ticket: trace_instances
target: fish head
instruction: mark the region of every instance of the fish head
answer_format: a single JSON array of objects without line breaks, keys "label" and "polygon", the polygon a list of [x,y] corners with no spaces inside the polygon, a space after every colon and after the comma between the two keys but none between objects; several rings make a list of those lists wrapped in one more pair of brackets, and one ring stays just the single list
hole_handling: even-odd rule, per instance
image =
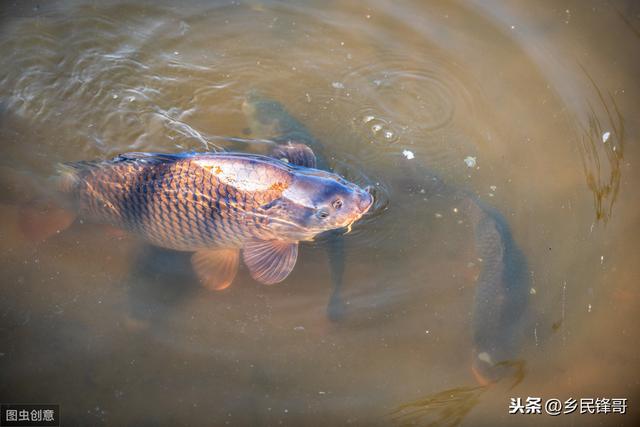
[{"label": "fish head", "polygon": [[301,168],[294,168],[293,178],[276,203],[269,207],[271,217],[279,219],[274,221],[276,226],[280,224],[280,233],[291,239],[300,240],[311,240],[317,235],[326,231],[347,227],[359,219],[369,210],[373,203],[373,197],[368,190],[348,181],[333,173],[313,169]]},{"label": "fish head", "polygon": [[263,97],[256,92],[252,90],[242,104],[242,110],[249,122],[249,126],[253,133],[258,135],[262,138],[273,138],[284,133],[282,127],[287,124],[282,121],[290,116],[279,102]]}]

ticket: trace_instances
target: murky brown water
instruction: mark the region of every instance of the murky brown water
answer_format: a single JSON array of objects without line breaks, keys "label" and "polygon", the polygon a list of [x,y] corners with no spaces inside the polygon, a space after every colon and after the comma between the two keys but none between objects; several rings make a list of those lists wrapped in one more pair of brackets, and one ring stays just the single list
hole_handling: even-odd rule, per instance
[{"label": "murky brown water", "polygon": [[[184,255],[157,252],[136,240],[83,222],[40,244],[26,240],[18,227],[21,196],[3,183],[1,206],[0,402],[60,403],[65,423],[87,425],[356,424],[515,425],[633,425],[639,415],[640,363],[637,349],[640,267],[635,236],[640,235],[638,181],[640,10],[636,2],[408,2],[195,2],[177,6],[148,3],[101,5],[89,1],[2,4],[0,49],[1,163],[4,171],[41,179],[50,175],[57,162],[110,157],[125,151],[177,151],[235,148],[221,137],[269,137],[249,134],[241,103],[252,90],[282,103],[325,147],[334,168],[357,182],[377,183],[382,202],[379,211],[347,234],[342,320],[330,321],[326,312],[332,284],[326,255],[320,243],[303,245],[298,266],[286,281],[274,287],[260,286],[244,270],[229,290],[214,294],[198,287]],[[479,387],[471,372],[474,284],[479,268],[467,219],[454,211],[459,199],[432,199],[423,187],[429,170],[452,186],[473,194],[503,214],[527,262],[529,300],[516,362],[524,369],[489,387]],[[508,415],[510,396],[553,398],[629,398],[627,414]]]}]

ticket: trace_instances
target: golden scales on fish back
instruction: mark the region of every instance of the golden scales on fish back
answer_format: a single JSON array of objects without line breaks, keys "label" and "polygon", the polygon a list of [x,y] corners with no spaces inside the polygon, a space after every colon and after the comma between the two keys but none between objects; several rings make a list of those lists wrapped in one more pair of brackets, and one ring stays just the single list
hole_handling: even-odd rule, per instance
[{"label": "golden scales on fish back", "polygon": [[228,287],[234,279],[241,255],[253,278],[267,285],[283,281],[295,266],[299,241],[312,240],[316,235],[325,231],[348,226],[360,218],[371,206],[373,199],[369,193],[335,174],[315,169],[290,165],[274,158],[250,154],[228,153],[188,153],[178,154],[126,153],[111,160],[68,163],[61,166],[59,189],[67,198],[75,212],[86,219],[119,227],[131,232],[158,246],[181,251],[193,251],[192,263],[199,278],[206,287],[219,290]]}]

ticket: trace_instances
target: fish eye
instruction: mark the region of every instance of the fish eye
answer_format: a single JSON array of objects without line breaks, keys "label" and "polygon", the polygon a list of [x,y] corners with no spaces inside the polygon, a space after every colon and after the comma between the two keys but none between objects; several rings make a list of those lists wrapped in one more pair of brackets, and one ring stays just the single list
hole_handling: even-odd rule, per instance
[{"label": "fish eye", "polygon": [[340,199],[335,199],[332,203],[333,208],[337,210],[341,208],[343,205],[343,201]]},{"label": "fish eye", "polygon": [[317,215],[320,219],[326,219],[329,215],[330,214],[326,211],[322,210],[318,212]]}]

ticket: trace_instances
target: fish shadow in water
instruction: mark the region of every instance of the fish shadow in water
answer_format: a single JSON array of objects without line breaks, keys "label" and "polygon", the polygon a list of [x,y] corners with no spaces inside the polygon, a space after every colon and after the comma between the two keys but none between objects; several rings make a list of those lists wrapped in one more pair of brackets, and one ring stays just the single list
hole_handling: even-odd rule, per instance
[{"label": "fish shadow in water", "polygon": [[160,325],[168,319],[171,313],[178,305],[199,288],[197,280],[191,266],[191,253],[174,251],[145,244],[134,260],[133,267],[126,279],[128,287],[130,310],[130,321],[141,328]]}]

